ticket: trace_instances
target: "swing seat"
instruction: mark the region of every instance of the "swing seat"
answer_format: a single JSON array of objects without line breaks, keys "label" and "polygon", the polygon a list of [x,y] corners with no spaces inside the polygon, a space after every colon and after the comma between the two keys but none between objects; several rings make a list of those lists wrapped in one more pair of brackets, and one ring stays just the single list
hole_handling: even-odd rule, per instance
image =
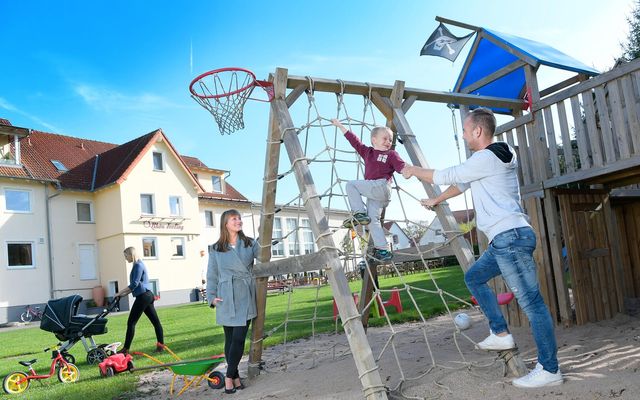
[{"label": "swing seat", "polygon": [[[504,305],[508,304],[513,300],[515,296],[512,292],[507,292],[503,293],[499,293],[497,296],[497,300],[499,305]],[[478,303],[475,297],[471,295],[471,300],[473,304],[478,305]]]}]

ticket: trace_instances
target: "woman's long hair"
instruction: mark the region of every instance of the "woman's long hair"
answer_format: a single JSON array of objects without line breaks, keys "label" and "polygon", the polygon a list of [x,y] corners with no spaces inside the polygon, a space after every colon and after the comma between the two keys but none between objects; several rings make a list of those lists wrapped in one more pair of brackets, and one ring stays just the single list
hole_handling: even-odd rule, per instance
[{"label": "woman's long hair", "polygon": [[127,247],[124,251],[124,253],[131,256],[132,260],[133,264],[134,263],[139,260],[135,247]]},{"label": "woman's long hair", "polygon": [[[236,216],[241,217],[241,215],[238,211],[234,209],[230,209],[222,213],[220,219],[220,237],[218,241],[213,245],[213,250],[220,252],[225,252],[229,250],[230,244],[230,235],[226,227],[228,221],[232,216]],[[238,233],[238,238],[244,242],[244,247],[250,247],[253,239],[246,236],[241,229]]]}]

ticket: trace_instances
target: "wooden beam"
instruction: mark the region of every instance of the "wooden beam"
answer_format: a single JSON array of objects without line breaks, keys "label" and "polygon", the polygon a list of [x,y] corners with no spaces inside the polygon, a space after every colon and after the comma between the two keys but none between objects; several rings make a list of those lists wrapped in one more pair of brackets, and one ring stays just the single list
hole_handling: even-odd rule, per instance
[{"label": "wooden beam", "polygon": [[479,34],[483,38],[488,40],[498,47],[511,54],[535,68],[539,67],[539,62],[527,54],[520,51],[514,48],[510,47],[505,43],[498,39],[492,34],[484,30]]},{"label": "wooden beam", "polygon": [[269,277],[269,276],[318,270],[324,270],[327,266],[329,262],[327,256],[323,250],[315,253],[304,255],[285,258],[263,263],[256,264],[253,269],[253,275],[256,277]]},{"label": "wooden beam", "polygon": [[490,74],[479,80],[465,87],[460,90],[461,93],[470,93],[490,83],[495,81],[504,76],[505,76],[522,67],[527,64],[521,60],[517,60]]},{"label": "wooden beam", "polygon": [[563,91],[545,98],[540,101],[538,108],[543,108],[581,93],[607,83],[620,77],[640,69],[640,58],[620,66],[600,75],[599,75],[579,84],[569,88]]},{"label": "wooden beam", "polygon": [[291,163],[313,234],[317,238],[316,242],[320,251],[326,252],[328,263],[326,271],[350,347],[363,390],[364,397],[368,400],[379,400],[388,399],[370,346],[363,327],[339,258],[339,253],[330,231],[327,218],[317,193],[314,181],[308,165],[304,160],[306,159],[294,125],[284,99],[276,98],[271,102],[275,117]]},{"label": "wooden beam", "polygon": [[293,89],[286,97],[286,103],[288,107],[291,107],[300,96],[304,93],[306,89],[306,85],[299,85]]},{"label": "wooden beam", "polygon": [[455,26],[475,31],[479,31],[483,28],[472,25],[445,18],[436,15],[435,20],[444,24],[454,25]]},{"label": "wooden beam", "polygon": [[390,102],[388,98],[383,97],[376,91],[372,91],[371,96],[371,100],[373,104],[377,107],[387,120],[393,120],[393,109]]},{"label": "wooden beam", "polygon": [[540,91],[540,97],[542,98],[547,96],[576,83],[581,82],[589,78],[587,75],[581,73],[560,82],[545,89]]},{"label": "wooden beam", "polygon": [[[413,88],[405,88],[403,98],[408,98],[415,95],[417,100],[444,103],[462,104],[476,106],[492,107],[514,109],[512,108],[522,109],[525,103],[520,100],[487,96],[479,96],[467,94],[428,90]],[[390,97],[393,87],[389,85],[371,84],[367,84],[362,82],[346,81],[342,81],[344,88],[343,93],[348,94],[369,95],[370,91],[377,91],[382,97]],[[319,92],[340,93],[342,88],[340,81],[321,78],[310,78],[313,82],[313,88],[315,92]],[[309,78],[300,76],[288,76],[287,88],[294,88],[300,85],[309,86]]]},{"label": "wooden beam", "polygon": [[[397,129],[398,133],[402,139],[407,152],[413,165],[419,166],[423,168],[429,168],[429,165],[425,158],[408,122],[404,114],[400,108],[394,108],[394,123]],[[475,260],[471,246],[463,236],[459,236],[452,240],[451,245],[458,261],[465,272],[468,270]],[[457,223],[448,205],[445,201],[434,208],[438,218],[440,220],[445,231],[452,231],[457,230]],[[422,184],[429,198],[435,198],[441,193],[438,186],[426,183]]]},{"label": "wooden beam", "polygon": [[[275,206],[277,182],[277,175],[280,156],[281,135],[276,122],[273,107],[270,112],[268,137],[266,151],[262,197],[262,208],[260,220],[259,235],[260,252],[258,258],[262,262],[268,262],[271,257],[271,242],[273,225],[275,214]],[[256,279],[256,305],[257,315],[252,324],[252,329],[251,333],[252,339],[249,352],[248,374],[251,378],[259,375],[263,349],[261,339],[264,334],[264,326],[266,311],[267,279]],[[277,69],[275,76],[271,74],[270,79],[274,84],[274,97],[281,99],[285,99],[287,73],[287,69]]]},{"label": "wooden beam", "polygon": [[454,86],[453,92],[460,92],[460,87],[465,78],[472,61],[477,51],[481,38],[482,37],[478,34],[474,40],[474,41],[463,66],[459,75],[459,77]]},{"label": "wooden beam", "polygon": [[502,133],[506,132],[530,122],[533,120],[533,114],[529,113],[518,117],[513,120],[508,122],[501,125],[496,128],[495,135],[498,135]]},{"label": "wooden beam", "polygon": [[406,114],[417,99],[417,96],[411,96],[409,97],[403,101],[402,106],[402,111]]},{"label": "wooden beam", "polygon": [[632,168],[640,166],[640,156],[635,156],[630,158],[624,159],[604,166],[599,168],[592,168],[585,170],[580,170],[576,172],[558,177],[551,178],[543,182],[544,188],[549,188],[575,182],[585,181],[588,182],[596,182],[597,178],[612,174]]}]

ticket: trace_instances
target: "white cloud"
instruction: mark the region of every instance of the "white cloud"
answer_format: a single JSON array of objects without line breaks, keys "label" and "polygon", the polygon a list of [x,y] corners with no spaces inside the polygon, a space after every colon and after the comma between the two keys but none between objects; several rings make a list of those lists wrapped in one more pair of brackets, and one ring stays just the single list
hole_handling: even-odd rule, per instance
[{"label": "white cloud", "polygon": [[1,108],[14,113],[19,114],[29,119],[53,132],[59,132],[60,129],[53,125],[48,123],[37,117],[29,113],[19,109],[5,99],[0,96],[0,108]]},{"label": "white cloud", "polygon": [[86,84],[76,84],[73,89],[88,105],[96,109],[109,112],[116,111],[146,111],[146,112],[171,108],[182,108],[183,106],[173,102],[163,97],[151,93],[131,94],[123,93],[112,89]]}]

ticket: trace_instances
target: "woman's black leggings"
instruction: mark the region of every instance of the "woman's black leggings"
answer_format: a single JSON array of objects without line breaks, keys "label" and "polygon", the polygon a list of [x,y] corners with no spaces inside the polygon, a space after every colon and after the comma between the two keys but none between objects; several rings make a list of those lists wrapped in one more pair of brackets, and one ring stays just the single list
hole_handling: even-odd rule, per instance
[{"label": "woman's black leggings", "polygon": [[233,379],[239,378],[238,366],[243,354],[245,342],[249,326],[251,321],[248,319],[246,326],[224,326],[225,340],[225,355],[227,363],[227,368],[226,377]]},{"label": "woman's black leggings", "polygon": [[129,350],[135,334],[135,327],[143,312],[149,319],[154,327],[157,340],[160,343],[164,343],[163,336],[163,329],[154,306],[154,295],[152,291],[148,291],[143,294],[136,297],[130,311],[127,323],[127,328],[124,349]]}]

